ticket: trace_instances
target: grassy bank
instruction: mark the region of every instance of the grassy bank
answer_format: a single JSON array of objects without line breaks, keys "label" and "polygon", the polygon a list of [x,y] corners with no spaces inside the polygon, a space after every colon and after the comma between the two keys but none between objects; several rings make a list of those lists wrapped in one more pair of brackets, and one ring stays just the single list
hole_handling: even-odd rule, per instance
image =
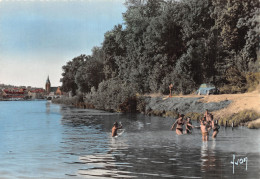
[{"label": "grassy bank", "polygon": [[259,129],[260,127],[260,118],[254,121],[249,122],[247,126],[249,127],[247,128],[254,129]]},{"label": "grassy bank", "polygon": [[[232,116],[227,116],[223,118],[216,118],[218,121],[220,125],[225,126],[231,127],[233,122],[233,127],[244,126],[246,126],[251,129],[259,129],[260,127],[260,114],[253,110],[244,110],[237,113],[230,115]],[[155,111],[150,111],[146,114],[151,115],[158,116],[175,118],[175,120],[178,116],[178,113],[174,111],[165,111],[153,110]],[[186,114],[185,113],[185,118],[189,116],[192,120],[197,121],[204,117],[204,113],[190,112]]]},{"label": "grassy bank", "polygon": [[260,118],[260,114],[253,110],[244,110],[226,117],[222,118],[219,119],[219,124],[223,125],[232,126],[232,122],[233,124],[233,126],[236,127],[240,125],[246,125],[249,123],[247,122],[253,121],[259,118]]},{"label": "grassy bank", "polygon": [[[83,100],[83,96],[76,96],[71,98],[65,97],[57,99],[53,99],[53,103],[71,105],[81,108],[87,108],[103,110],[114,112],[133,112],[142,113],[146,115],[150,115],[166,117],[170,117],[176,119],[178,115],[182,108],[186,108],[186,112],[181,112],[185,114],[185,117],[191,117],[191,119],[196,121],[202,118],[206,109],[209,109],[212,114],[214,115],[214,119],[218,120],[220,125],[226,126],[232,126],[232,122],[234,127],[242,125],[244,126],[248,126],[248,128],[260,128],[260,122],[252,122],[259,118],[260,118],[260,109],[258,100],[259,96],[259,93],[230,94],[220,95],[200,96],[200,97],[192,95],[179,97],[180,96],[167,99],[167,97],[157,97],[145,96],[139,95],[134,97],[133,95],[123,99],[121,95],[114,95],[119,93],[113,93],[114,97],[112,101],[109,97],[111,94],[103,95],[98,92],[96,96],[93,95]],[[226,101],[231,101],[231,103],[226,106],[222,106],[221,102]],[[212,108],[213,103],[211,102],[215,102],[214,106],[221,106],[220,108]],[[94,100],[95,104],[92,104]]]},{"label": "grassy bank", "polygon": [[74,107],[82,108],[87,109],[85,108],[91,109],[95,109],[95,106],[94,105],[83,102],[83,101],[82,97],[76,96],[70,98],[68,97],[56,98],[51,101],[54,103],[59,104],[63,104],[71,106],[76,106]]},{"label": "grassy bank", "polygon": [[[209,110],[214,115],[214,119],[218,120],[220,125],[224,126],[226,125],[230,127],[233,125],[234,127],[241,126],[248,126],[248,128],[260,128],[260,121],[256,122],[252,122],[259,118],[260,118],[259,96],[259,93],[253,92],[254,93],[235,94],[229,95],[231,94],[217,95],[203,96],[199,101],[203,103],[207,107],[212,107],[212,102],[216,102],[220,106],[221,101],[225,100],[232,101],[229,105],[220,109],[216,110]],[[174,104],[174,102],[178,101],[178,104],[182,104],[178,97],[173,97],[171,103],[169,103],[169,100],[163,100],[164,102],[160,101],[157,96],[153,98],[156,99],[152,104],[151,102],[148,110],[143,110],[144,114],[159,116],[165,117],[178,118],[178,112],[174,110],[165,110],[158,108],[153,107],[158,106],[159,102],[162,106],[168,106]],[[182,96],[182,99],[187,98],[194,99],[188,102],[192,103],[196,103],[195,107],[191,105],[187,108],[191,111],[184,113],[186,117],[191,117],[192,120],[196,121],[200,119],[204,116],[204,112],[200,111],[201,112],[196,112],[196,106],[200,106],[199,103],[195,102],[194,96],[195,95],[188,95],[186,96]],[[142,109],[146,108],[144,101],[142,104]],[[188,104],[183,103],[184,107]],[[167,97],[164,98],[167,99]]]},{"label": "grassy bank", "polygon": [[72,105],[76,105],[79,101],[79,98],[76,96],[70,98],[68,97],[56,98],[52,99],[52,102],[58,104]]}]

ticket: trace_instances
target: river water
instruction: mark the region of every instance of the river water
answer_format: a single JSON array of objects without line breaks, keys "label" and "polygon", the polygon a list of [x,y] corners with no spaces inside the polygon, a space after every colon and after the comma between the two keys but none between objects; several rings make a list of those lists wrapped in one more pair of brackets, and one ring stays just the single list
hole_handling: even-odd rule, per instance
[{"label": "river water", "polygon": [[[174,120],[170,118],[164,118],[151,116],[110,113],[102,111],[75,108],[51,103],[46,101],[12,101],[8,102],[0,102],[0,178],[74,178],[180,178],[260,178],[260,130],[250,130],[244,127],[240,127],[232,129],[222,127],[216,140],[211,139],[207,142],[202,142],[199,129],[193,129],[193,134],[177,136],[174,131],[169,130]],[[111,138],[111,129],[115,120],[123,124],[124,132],[117,138]],[[240,158],[238,165],[231,163],[235,154],[234,163]]]}]

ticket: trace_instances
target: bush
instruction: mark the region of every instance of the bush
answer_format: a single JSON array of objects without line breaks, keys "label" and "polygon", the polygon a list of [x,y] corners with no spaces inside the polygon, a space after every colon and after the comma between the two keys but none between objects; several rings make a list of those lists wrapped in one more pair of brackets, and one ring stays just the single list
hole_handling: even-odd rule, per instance
[{"label": "bush", "polygon": [[118,79],[109,79],[109,80],[101,82],[99,85],[98,90],[96,90],[92,89],[91,92],[86,95],[86,97],[85,102],[88,103],[92,104],[98,109],[110,111],[126,112],[130,112],[134,109],[136,109],[136,87],[132,84],[124,82]]},{"label": "bush", "polygon": [[165,111],[157,110],[152,110],[151,113],[152,115],[159,116],[163,116],[165,113]]},{"label": "bush", "polygon": [[166,117],[178,118],[178,113],[175,111],[166,111],[164,115]]},{"label": "bush", "polygon": [[[260,83],[260,72],[253,73],[251,72],[245,75],[245,77],[241,74],[242,77],[238,78],[238,77],[231,80],[231,77],[228,78],[230,82],[230,83],[227,84],[223,86],[219,89],[221,94],[229,94],[242,93],[247,92],[245,91],[251,92],[257,89],[257,88]],[[244,78],[246,79],[246,83],[244,83]],[[231,73],[230,77],[232,74],[234,75],[238,75]],[[238,80],[238,83],[236,83],[236,80]]]},{"label": "bush", "polygon": [[135,96],[131,97],[130,97],[126,99],[123,103],[119,105],[119,111],[124,112],[136,112],[137,100]]},{"label": "bush", "polygon": [[226,71],[225,76],[225,85],[221,87],[220,88],[219,90],[221,94],[227,94],[242,93],[246,92],[247,88],[246,87],[246,78],[244,74],[238,70],[239,69],[235,67],[231,67]]},{"label": "bush", "polygon": [[255,122],[251,122],[248,124],[248,128],[251,129],[259,129],[260,127],[260,121],[253,121]]},{"label": "bush", "polygon": [[246,92],[247,89],[246,86],[241,87],[237,86],[225,85],[219,88],[219,90],[220,94],[231,94],[242,93]]},{"label": "bush", "polygon": [[80,98],[79,96],[75,96],[70,98],[68,97],[64,97],[52,99],[52,102],[58,104],[72,105],[76,105],[77,103],[81,102]]},{"label": "bush", "polygon": [[146,111],[145,112],[146,108],[146,99],[149,97],[139,96],[138,95],[137,100],[136,110],[141,113],[145,113]]},{"label": "bush", "polygon": [[249,73],[247,73],[246,76],[247,84],[247,88],[248,92],[251,92],[257,89],[257,87],[260,83],[260,72],[253,73],[251,72]]},{"label": "bush", "polygon": [[200,113],[192,112],[188,112],[190,113],[185,114],[185,117],[190,117],[192,121],[193,120],[197,121],[204,117],[204,114]]},{"label": "bush", "polygon": [[241,125],[242,125],[247,122],[255,120],[260,117],[260,114],[259,114],[256,112],[252,110],[244,110],[240,112],[232,115],[228,117],[220,119],[219,121],[221,125],[225,125],[227,120],[227,125],[230,126],[232,126],[232,122],[234,123],[234,127]]}]

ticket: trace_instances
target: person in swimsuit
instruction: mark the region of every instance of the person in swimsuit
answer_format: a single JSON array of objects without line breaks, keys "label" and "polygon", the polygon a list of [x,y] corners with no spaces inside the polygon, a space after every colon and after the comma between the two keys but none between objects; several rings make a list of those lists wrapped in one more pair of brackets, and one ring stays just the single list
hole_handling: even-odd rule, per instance
[{"label": "person in swimsuit", "polygon": [[191,118],[189,117],[187,118],[186,127],[186,134],[191,134],[192,132],[191,133],[192,128],[194,128],[193,124],[192,126]]},{"label": "person in swimsuit", "polygon": [[171,129],[172,131],[175,125],[176,124],[177,124],[176,129],[176,134],[179,135],[183,134],[183,128],[182,127],[184,124],[183,117],[185,116],[183,114],[179,115],[179,117],[172,126]]},{"label": "person in swimsuit", "polygon": [[204,117],[206,117],[209,113],[207,108],[204,114]]},{"label": "person in swimsuit", "polygon": [[213,121],[212,114],[208,112],[208,109],[206,109],[206,111],[204,115],[204,117],[205,117],[207,122],[210,123],[211,123],[212,119]]},{"label": "person in swimsuit", "polygon": [[[216,123],[213,119],[212,121],[212,125],[211,123],[213,131],[212,138],[216,138],[218,133],[219,133],[219,131],[220,125],[219,127],[217,120]],[[212,115],[212,117],[213,117],[213,116]]]},{"label": "person in swimsuit", "polygon": [[115,122],[112,128],[112,137],[118,136],[117,135],[117,130],[122,128],[122,124],[119,128],[119,126],[117,122]]}]

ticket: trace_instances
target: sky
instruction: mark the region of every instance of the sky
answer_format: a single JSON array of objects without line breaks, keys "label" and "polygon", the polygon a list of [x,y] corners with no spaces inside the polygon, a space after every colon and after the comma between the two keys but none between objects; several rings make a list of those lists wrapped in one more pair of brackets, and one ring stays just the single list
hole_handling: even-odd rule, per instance
[{"label": "sky", "polygon": [[104,39],[105,32],[112,30],[115,25],[123,23],[122,13],[126,11],[124,4],[124,0],[0,0],[0,84],[9,84],[19,86],[23,86],[44,87],[48,74],[51,82],[51,86],[61,86],[60,80],[62,72],[62,66],[74,58],[82,54],[91,55],[91,49],[95,46],[100,46]]}]

